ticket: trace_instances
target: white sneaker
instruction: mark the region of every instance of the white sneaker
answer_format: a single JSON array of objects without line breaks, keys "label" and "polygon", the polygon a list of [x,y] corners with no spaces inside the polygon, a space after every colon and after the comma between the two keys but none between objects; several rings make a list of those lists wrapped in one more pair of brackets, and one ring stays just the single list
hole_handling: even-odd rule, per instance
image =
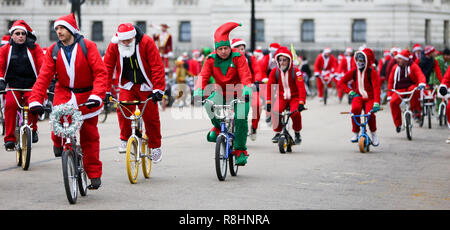
[{"label": "white sneaker", "polygon": [[379,146],[379,142],[378,137],[376,134],[377,133],[372,133],[372,145],[376,147]]},{"label": "white sneaker", "polygon": [[446,144],[450,144],[450,135],[446,141]]},{"label": "white sneaker", "polygon": [[120,145],[118,149],[119,153],[126,153],[127,143],[127,141],[121,140],[121,141]]},{"label": "white sneaker", "polygon": [[157,164],[158,163],[162,160],[162,153],[161,148],[154,148],[156,149],[152,149],[152,154],[151,158],[153,163]]},{"label": "white sneaker", "polygon": [[359,133],[354,133],[354,135],[351,139],[351,142],[354,143],[358,142],[358,139]]},{"label": "white sneaker", "polygon": [[323,100],[323,97],[319,97],[318,101],[321,102],[323,102],[324,98]]}]

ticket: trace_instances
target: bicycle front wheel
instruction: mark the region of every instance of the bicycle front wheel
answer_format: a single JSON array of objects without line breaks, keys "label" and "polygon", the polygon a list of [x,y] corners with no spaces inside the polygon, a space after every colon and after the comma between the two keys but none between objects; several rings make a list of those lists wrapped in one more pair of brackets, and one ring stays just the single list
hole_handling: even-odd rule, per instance
[{"label": "bicycle front wheel", "polygon": [[[141,156],[142,164],[142,168],[144,176],[146,179],[150,178],[152,165],[152,161],[150,157],[151,151],[151,150],[148,146],[147,142],[145,141],[143,141],[141,145],[141,151],[143,154],[142,158]],[[147,139],[145,133],[143,139]]]},{"label": "bicycle front wheel", "polygon": [[287,141],[286,136],[282,135],[283,136],[280,136],[278,143],[279,151],[281,154],[285,154],[287,152],[288,146],[288,139]]},{"label": "bicycle front wheel", "polygon": [[432,128],[431,119],[432,113],[431,115],[432,110],[432,107],[430,106],[428,106],[427,109],[428,124],[428,126],[429,130],[430,129]]},{"label": "bicycle front wheel", "polygon": [[135,137],[131,137],[128,141],[127,145],[126,156],[126,165],[128,178],[131,184],[136,184],[137,182],[138,173],[139,165],[139,155],[138,142],[136,138]]},{"label": "bicycle front wheel", "polygon": [[99,115],[99,122],[101,123],[105,123],[106,119],[107,119],[108,113],[109,107],[108,109],[105,105],[103,109],[103,110]]},{"label": "bicycle front wheel", "polygon": [[328,85],[324,85],[323,92],[323,100],[325,106],[327,104],[328,90]]},{"label": "bicycle front wheel", "polygon": [[70,204],[75,204],[77,200],[78,195],[77,178],[77,173],[73,150],[67,150],[63,152],[62,157],[62,163],[63,177],[66,194],[68,200]]},{"label": "bicycle front wheel", "polygon": [[22,166],[23,170],[28,170],[29,166],[30,166],[31,154],[31,142],[32,144],[31,136],[31,132],[30,128],[26,127],[24,130],[24,131],[21,138],[22,143],[22,152],[21,150],[22,158]]},{"label": "bicycle front wheel", "polygon": [[408,140],[412,140],[412,130],[411,117],[410,113],[406,113],[405,116],[405,125],[407,138]]},{"label": "bicycle front wheel", "polygon": [[216,172],[217,176],[220,181],[224,181],[226,177],[227,171],[227,161],[228,163],[226,156],[227,149],[226,144],[226,137],[222,135],[221,135],[217,138],[216,142],[215,159]]},{"label": "bicycle front wheel", "polygon": [[84,170],[84,166],[83,162],[81,146],[77,145],[77,159],[76,157],[78,164],[78,175],[78,184],[81,196],[86,196],[88,188],[87,181],[88,180],[86,171]]}]

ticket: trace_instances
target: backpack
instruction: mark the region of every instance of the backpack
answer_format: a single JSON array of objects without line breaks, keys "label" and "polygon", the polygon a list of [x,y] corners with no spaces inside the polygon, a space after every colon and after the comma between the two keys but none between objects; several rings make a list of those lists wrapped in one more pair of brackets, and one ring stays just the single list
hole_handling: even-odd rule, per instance
[{"label": "backpack", "polygon": [[[88,53],[86,45],[83,37],[78,41],[78,45],[79,44],[86,59],[87,61],[87,53]],[[52,52],[52,57],[56,64],[56,62],[58,53],[60,49],[57,44],[56,44],[53,49]]]},{"label": "backpack", "polygon": [[[295,69],[293,66],[292,70],[291,75],[295,83]],[[279,70],[277,67],[276,72],[276,83],[278,83],[278,81],[280,73],[279,74]]]}]

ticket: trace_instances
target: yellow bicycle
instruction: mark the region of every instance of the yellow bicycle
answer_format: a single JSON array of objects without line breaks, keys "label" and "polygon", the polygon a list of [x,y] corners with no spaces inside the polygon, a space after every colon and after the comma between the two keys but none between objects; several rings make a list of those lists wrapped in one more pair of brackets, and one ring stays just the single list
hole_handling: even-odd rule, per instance
[{"label": "yellow bicycle", "polygon": [[[142,165],[143,174],[146,179],[150,178],[152,162],[152,157],[151,150],[148,146],[148,139],[143,129],[143,118],[142,120],[143,113],[137,107],[134,112],[133,112],[125,106],[136,106],[144,103],[143,110],[144,112],[148,102],[152,100],[152,96],[145,101],[119,101],[111,97],[110,96],[110,100],[117,104],[119,109],[124,117],[129,120],[131,120],[132,133],[128,140],[127,144],[126,153],[126,165],[128,178],[131,184],[136,184],[138,180],[139,165]],[[126,116],[124,109],[129,112],[130,116]]]}]

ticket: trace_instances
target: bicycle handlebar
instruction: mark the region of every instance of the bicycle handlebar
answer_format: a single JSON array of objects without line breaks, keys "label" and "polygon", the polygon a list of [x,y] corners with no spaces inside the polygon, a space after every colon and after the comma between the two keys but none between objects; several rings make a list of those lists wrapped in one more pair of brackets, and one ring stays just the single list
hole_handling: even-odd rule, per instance
[{"label": "bicycle handlebar", "polygon": [[119,107],[118,107],[124,117],[129,120],[133,120],[135,118],[131,117],[133,116],[133,112],[129,111],[132,115],[128,116],[125,115],[125,112],[124,112],[122,107],[124,107],[128,110],[125,106],[128,105],[135,105],[144,104],[142,111],[142,112],[139,116],[135,116],[138,118],[142,117],[146,107],[149,101],[153,99],[154,96],[152,95],[144,101],[135,100],[133,101],[119,101],[113,97],[111,96],[110,95],[109,101],[113,102],[119,105]]}]

